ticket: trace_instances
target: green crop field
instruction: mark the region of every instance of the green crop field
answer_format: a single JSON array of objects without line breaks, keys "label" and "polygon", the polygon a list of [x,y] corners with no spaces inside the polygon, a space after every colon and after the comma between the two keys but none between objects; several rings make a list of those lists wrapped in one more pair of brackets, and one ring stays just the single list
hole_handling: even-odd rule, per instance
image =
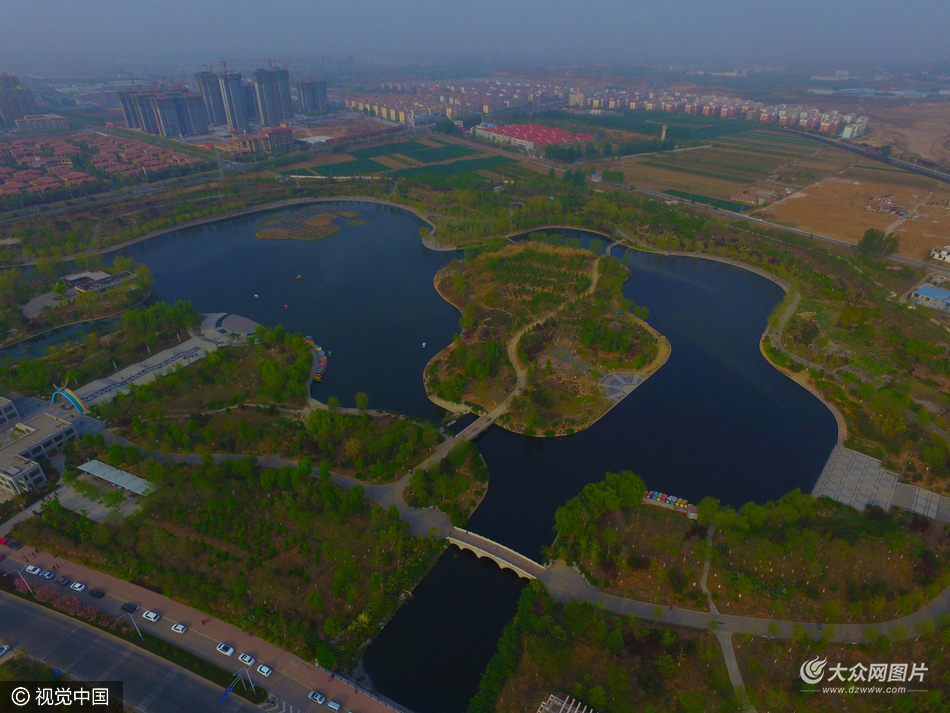
[{"label": "green crop field", "polygon": [[357,160],[314,167],[314,170],[321,175],[332,177],[352,176],[361,175],[368,175],[390,170],[388,167],[381,164],[368,158],[359,157]]},{"label": "green crop field", "polygon": [[747,176],[742,176],[710,170],[705,170],[688,166],[678,165],[656,161],[646,161],[642,164],[654,167],[683,173],[725,180],[737,183],[746,184],[750,183],[754,179]]},{"label": "green crop field", "polygon": [[734,212],[741,212],[750,207],[739,203],[681,191],[672,189],[664,191],[665,194],[709,205]]},{"label": "green crop field", "polygon": [[423,163],[430,163],[448,160],[476,154],[477,150],[463,146],[454,145],[443,145],[436,147],[426,147],[422,149],[410,151],[400,151],[396,153]]},{"label": "green crop field", "polygon": [[478,159],[459,160],[449,164],[440,164],[429,166],[422,166],[390,172],[390,176],[414,177],[424,175],[449,176],[518,162],[514,159],[502,156],[491,156]]},{"label": "green crop field", "polygon": [[370,159],[377,156],[384,156],[395,154],[410,155],[410,152],[423,150],[431,148],[423,144],[415,141],[407,141],[403,142],[395,142],[346,152],[351,156],[358,159]]}]

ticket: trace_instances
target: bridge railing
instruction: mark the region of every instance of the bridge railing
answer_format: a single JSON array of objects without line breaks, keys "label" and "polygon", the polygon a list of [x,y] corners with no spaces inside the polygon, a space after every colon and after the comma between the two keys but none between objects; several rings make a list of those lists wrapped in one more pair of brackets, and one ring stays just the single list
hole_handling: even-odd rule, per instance
[{"label": "bridge railing", "polygon": [[[524,562],[539,569],[546,569],[543,565],[522,554],[517,552],[506,546],[491,539],[475,533],[466,530],[462,528],[456,527],[455,532],[461,533],[471,539],[469,540],[468,544],[477,545],[479,541],[489,544],[502,550],[507,554],[511,555],[510,561],[514,564],[520,562]],[[486,554],[492,554],[486,550],[485,550]]]}]

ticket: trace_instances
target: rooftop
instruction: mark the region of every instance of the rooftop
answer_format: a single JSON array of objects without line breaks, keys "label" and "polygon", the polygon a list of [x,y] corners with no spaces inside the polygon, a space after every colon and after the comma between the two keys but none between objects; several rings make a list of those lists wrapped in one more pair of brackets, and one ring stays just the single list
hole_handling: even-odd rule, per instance
[{"label": "rooftop", "polygon": [[43,413],[25,422],[19,421],[12,425],[4,428],[0,433],[0,467],[16,461],[20,452],[27,450],[51,437],[58,432],[73,425],[67,421],[47,413]]},{"label": "rooftop", "polygon": [[97,460],[91,460],[77,467],[78,469],[114,484],[124,489],[129,490],[139,495],[147,495],[155,489],[154,485],[148,481],[107,464]]},{"label": "rooftop", "polygon": [[926,296],[934,299],[950,301],[950,291],[929,285],[925,285],[915,289],[915,294]]}]

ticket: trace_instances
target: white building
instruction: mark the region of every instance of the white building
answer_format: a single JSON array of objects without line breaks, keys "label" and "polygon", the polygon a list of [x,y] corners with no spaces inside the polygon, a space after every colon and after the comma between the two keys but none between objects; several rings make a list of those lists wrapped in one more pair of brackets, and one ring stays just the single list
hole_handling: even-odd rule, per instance
[{"label": "white building", "polygon": [[950,246],[945,246],[941,247],[935,247],[932,251],[930,255],[932,259],[938,260],[950,263]]}]

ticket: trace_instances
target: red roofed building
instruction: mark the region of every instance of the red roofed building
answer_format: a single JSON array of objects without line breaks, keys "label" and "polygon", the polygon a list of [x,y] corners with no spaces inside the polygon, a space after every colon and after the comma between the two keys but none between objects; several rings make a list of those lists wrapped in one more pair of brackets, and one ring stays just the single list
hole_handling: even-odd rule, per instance
[{"label": "red roofed building", "polygon": [[474,135],[499,143],[519,148],[525,151],[533,151],[552,144],[577,146],[581,147],[595,140],[594,136],[582,133],[572,134],[568,130],[555,128],[534,124],[504,126],[480,125],[473,128]]}]

